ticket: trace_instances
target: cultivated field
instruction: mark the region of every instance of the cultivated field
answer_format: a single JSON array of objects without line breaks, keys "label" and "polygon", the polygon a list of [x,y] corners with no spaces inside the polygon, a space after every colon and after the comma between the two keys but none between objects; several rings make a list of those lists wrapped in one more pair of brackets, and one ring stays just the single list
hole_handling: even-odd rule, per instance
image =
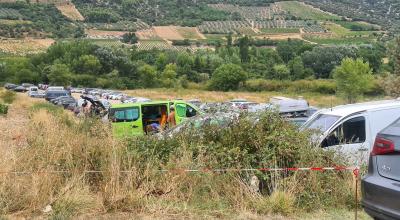
[{"label": "cultivated field", "polygon": [[53,39],[0,39],[0,52],[6,53],[7,54],[22,55],[33,54],[45,51],[49,46],[55,42]]},{"label": "cultivated field", "polygon": [[342,19],[340,17],[313,7],[309,5],[300,2],[294,1],[285,1],[276,3],[277,4],[285,11],[301,19],[310,20],[315,20],[319,21],[326,20],[338,20]]},{"label": "cultivated field", "polygon": [[155,26],[153,28],[156,35],[165,40],[182,40],[185,38],[176,30],[178,29],[174,26]]},{"label": "cultivated field", "polygon": [[94,39],[118,39],[122,38],[123,35],[129,32],[123,31],[110,31],[100,30],[90,29],[86,29],[85,32],[87,34],[87,38]]},{"label": "cultivated field", "polygon": [[176,32],[180,34],[184,39],[189,39],[193,40],[206,39],[206,37],[201,33],[200,33],[198,29],[194,27],[183,27],[175,26]]},{"label": "cultivated field", "polygon": [[136,32],[136,36],[141,40],[162,40],[157,34],[152,27],[151,29],[147,29],[138,31]]},{"label": "cultivated field", "polygon": [[60,3],[56,4],[56,8],[65,16],[72,20],[79,21],[83,21],[85,20],[83,16],[81,14],[76,8],[74,4],[71,2],[68,2],[64,3]]}]

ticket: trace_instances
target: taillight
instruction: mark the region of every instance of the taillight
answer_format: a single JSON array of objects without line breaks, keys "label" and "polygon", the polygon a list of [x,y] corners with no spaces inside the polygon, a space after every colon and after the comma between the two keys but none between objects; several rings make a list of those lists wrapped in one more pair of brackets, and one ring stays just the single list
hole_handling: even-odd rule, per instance
[{"label": "taillight", "polygon": [[380,137],[376,137],[375,143],[374,144],[373,149],[371,153],[372,156],[378,155],[382,155],[391,153],[395,152],[395,145],[393,141]]}]

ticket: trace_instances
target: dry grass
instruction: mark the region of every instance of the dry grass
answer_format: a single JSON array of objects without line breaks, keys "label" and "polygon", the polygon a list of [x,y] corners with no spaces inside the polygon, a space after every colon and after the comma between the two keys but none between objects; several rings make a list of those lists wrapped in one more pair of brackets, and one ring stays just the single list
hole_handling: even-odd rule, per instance
[{"label": "dry grass", "polygon": [[271,97],[278,96],[284,96],[288,97],[297,98],[301,96],[308,100],[311,105],[328,107],[332,104],[333,106],[346,103],[339,97],[331,95],[314,94],[310,93],[300,94],[290,94],[278,92],[229,92],[207,91],[203,90],[181,89],[139,89],[137,90],[130,90],[124,91],[129,95],[141,97],[146,97],[155,100],[169,100],[179,98],[186,99],[184,100],[193,99],[199,99],[204,102],[223,102],[228,101],[233,99],[242,98],[252,101],[257,102],[268,102]]},{"label": "dry grass", "polygon": [[0,52],[4,52],[4,53],[21,55],[34,54],[39,53],[44,51],[55,42],[54,40],[50,39],[4,39],[0,40]]},{"label": "dry grass", "polygon": [[[288,179],[275,178],[276,191],[270,197],[262,196],[252,191],[244,179],[234,174],[221,175],[210,173],[191,174],[180,172],[160,173],[153,168],[162,162],[156,161],[143,164],[142,159],[134,156],[128,146],[139,147],[140,140],[130,145],[110,137],[110,128],[106,125],[90,120],[82,121],[63,111],[48,111],[52,108],[39,108],[32,112],[27,110],[37,101],[29,98],[23,94],[19,94],[11,109],[10,115],[1,122],[1,128],[9,127],[13,129],[2,143],[8,144],[0,154],[0,164],[3,170],[42,171],[24,175],[0,175],[0,213],[13,218],[38,216],[42,218],[117,219],[141,218],[146,219],[271,219],[300,219],[317,218],[326,215],[315,214],[299,214],[297,200],[299,195],[311,188],[316,191],[314,203],[322,205],[327,201],[317,201],[319,194],[327,193],[332,196],[332,201],[348,202],[347,194],[353,190],[352,179],[333,175],[330,179],[322,174],[305,175],[300,173]],[[194,161],[192,153],[183,151],[175,157],[171,157],[165,167],[193,167],[204,162],[201,157]],[[20,146],[12,140],[18,131],[22,142]],[[71,173],[45,173],[52,170],[69,170]],[[49,204],[53,210],[48,213],[41,212]],[[84,170],[99,170],[103,173],[83,173]],[[343,211],[344,216],[351,216],[349,211]],[[120,173],[121,170],[129,170],[129,173]],[[305,158],[305,161],[314,160],[316,158]],[[21,120],[18,124],[12,120]],[[343,187],[336,187],[339,182]]]}]

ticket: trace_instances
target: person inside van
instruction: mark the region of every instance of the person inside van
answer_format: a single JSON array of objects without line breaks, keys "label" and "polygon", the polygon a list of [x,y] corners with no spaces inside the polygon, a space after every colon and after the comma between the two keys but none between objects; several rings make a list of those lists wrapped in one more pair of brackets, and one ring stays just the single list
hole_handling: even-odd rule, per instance
[{"label": "person inside van", "polygon": [[162,130],[165,129],[165,128],[167,124],[168,115],[167,110],[167,106],[161,106],[161,112],[160,125]]},{"label": "person inside van", "polygon": [[170,129],[171,128],[173,127],[176,126],[175,112],[175,108],[174,105],[171,105],[170,108],[170,112],[168,116],[167,121]]}]

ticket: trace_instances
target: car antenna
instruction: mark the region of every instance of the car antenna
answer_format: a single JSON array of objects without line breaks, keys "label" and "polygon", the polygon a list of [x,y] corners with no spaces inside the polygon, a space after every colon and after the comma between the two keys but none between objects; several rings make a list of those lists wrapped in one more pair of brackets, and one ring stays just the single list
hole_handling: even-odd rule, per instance
[{"label": "car antenna", "polygon": [[331,95],[331,101],[330,99],[331,103],[330,101],[330,108],[332,113],[333,109],[333,97]]}]

